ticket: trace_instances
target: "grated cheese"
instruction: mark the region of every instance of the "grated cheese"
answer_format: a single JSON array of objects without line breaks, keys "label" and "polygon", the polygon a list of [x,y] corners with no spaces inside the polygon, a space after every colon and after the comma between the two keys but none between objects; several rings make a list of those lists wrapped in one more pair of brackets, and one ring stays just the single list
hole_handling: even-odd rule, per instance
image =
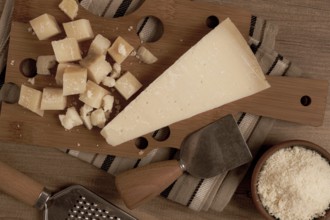
[{"label": "grated cheese", "polygon": [[325,215],[325,211],[329,208],[330,200],[330,167],[329,162],[324,159],[321,155],[316,152],[299,146],[296,146],[291,148],[281,149],[270,157],[266,162],[259,175],[257,190],[261,201],[263,205],[268,211],[272,215],[279,219],[292,220],[308,220]]}]

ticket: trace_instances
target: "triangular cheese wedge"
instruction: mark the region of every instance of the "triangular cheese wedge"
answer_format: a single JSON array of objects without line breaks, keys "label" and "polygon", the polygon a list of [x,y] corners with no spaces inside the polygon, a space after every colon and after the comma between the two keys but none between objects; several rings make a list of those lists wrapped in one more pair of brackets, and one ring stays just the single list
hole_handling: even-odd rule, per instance
[{"label": "triangular cheese wedge", "polygon": [[184,54],[180,58],[152,83],[134,100],[119,114],[102,129],[101,134],[111,146],[115,146],[146,134],[179,121],[186,119],[198,114],[251,95],[270,87],[254,55],[243,37],[230,19],[227,19],[219,25],[205,36],[195,45]]}]

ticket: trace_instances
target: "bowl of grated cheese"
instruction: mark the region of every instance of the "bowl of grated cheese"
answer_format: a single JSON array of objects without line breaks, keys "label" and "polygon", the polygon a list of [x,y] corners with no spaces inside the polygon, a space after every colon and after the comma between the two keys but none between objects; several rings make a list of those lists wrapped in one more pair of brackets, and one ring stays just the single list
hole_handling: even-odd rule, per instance
[{"label": "bowl of grated cheese", "polygon": [[311,220],[315,219],[322,220],[330,219],[330,153],[323,148],[311,142],[300,140],[293,140],[281,143],[272,147],[261,156],[256,165],[253,172],[251,182],[251,191],[253,201],[258,211],[267,219],[272,220],[276,219],[285,220]]}]

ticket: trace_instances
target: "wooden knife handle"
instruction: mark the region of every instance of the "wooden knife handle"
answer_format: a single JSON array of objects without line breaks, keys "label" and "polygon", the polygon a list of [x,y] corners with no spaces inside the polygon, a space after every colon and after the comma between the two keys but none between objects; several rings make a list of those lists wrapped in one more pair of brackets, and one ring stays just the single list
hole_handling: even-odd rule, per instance
[{"label": "wooden knife handle", "polygon": [[44,186],[37,182],[20,172],[10,167],[4,163],[0,161],[0,190],[5,193],[31,206],[34,206],[38,200],[39,196],[43,190]]},{"label": "wooden knife handle", "polygon": [[178,178],[183,174],[183,172],[177,160],[169,160],[150,164],[145,166],[130,170],[121,174],[115,177],[115,181],[116,187],[120,194],[125,204],[129,209],[133,209],[148,201],[157,196]]}]

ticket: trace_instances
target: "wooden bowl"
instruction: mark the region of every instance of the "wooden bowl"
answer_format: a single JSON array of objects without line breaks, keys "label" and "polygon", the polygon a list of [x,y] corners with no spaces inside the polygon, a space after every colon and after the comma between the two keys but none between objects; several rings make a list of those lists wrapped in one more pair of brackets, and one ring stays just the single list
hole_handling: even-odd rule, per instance
[{"label": "wooden bowl", "polygon": [[[251,188],[252,198],[255,205],[260,214],[266,219],[270,220],[274,220],[276,218],[271,215],[268,212],[263,206],[261,201],[257,192],[257,186],[258,176],[264,164],[270,156],[274,154],[276,152],[281,149],[290,147],[295,146],[299,146],[304,147],[307,149],[313,150],[317,152],[323,157],[330,161],[330,153],[326,150],[319,146],[313,143],[307,141],[301,140],[293,140],[289,141],[286,141],[272,147],[261,156],[256,165],[253,172],[251,182]],[[330,219],[330,213],[329,209],[328,209],[325,216],[318,218],[318,220],[323,220]]]}]

